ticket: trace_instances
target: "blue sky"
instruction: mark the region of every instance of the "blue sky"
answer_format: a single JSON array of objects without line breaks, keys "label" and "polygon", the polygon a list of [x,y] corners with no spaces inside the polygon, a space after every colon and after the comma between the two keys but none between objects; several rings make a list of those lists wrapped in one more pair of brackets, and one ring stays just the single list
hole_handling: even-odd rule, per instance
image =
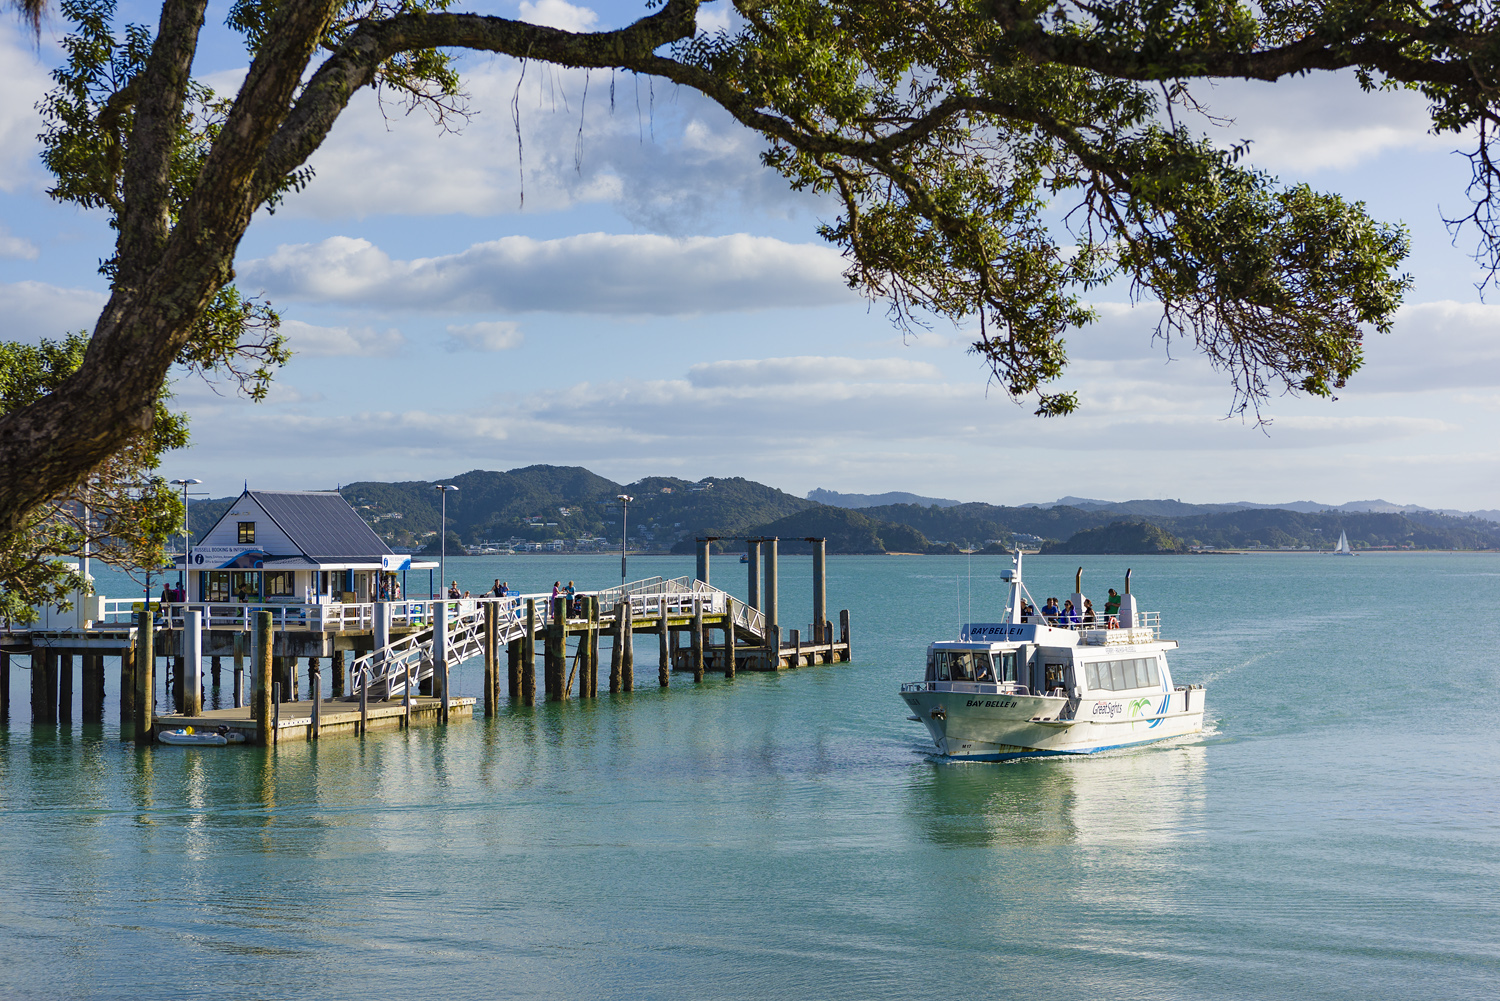
[{"label": "blue sky", "polygon": [[[838,253],[815,237],[816,224],[836,212],[758,166],[759,140],[694,93],[627,77],[598,73],[586,74],[531,65],[519,87],[515,60],[470,55],[462,63],[474,116],[458,135],[363,93],[316,156],[312,186],[251,226],[237,262],[240,285],[280,307],[296,355],[263,405],[189,377],[176,382],[176,403],[192,415],[193,448],[169,458],[165,473],[200,477],[215,496],[240,487],[319,488],[359,479],[420,479],[541,462],[582,465],[624,482],[645,475],[749,476],[800,494],[814,487],[861,492],[895,490],[1013,504],[1067,495],[1264,501],[1385,499],[1443,507],[1494,508],[1500,412],[1500,312],[1480,299],[1466,242],[1453,247],[1440,217],[1462,211],[1468,171],[1454,138],[1428,135],[1421,101],[1407,94],[1363,95],[1350,79],[1325,75],[1277,85],[1225,85],[1197,94],[1233,125],[1212,130],[1226,142],[1253,139],[1251,161],[1283,179],[1339,191],[1413,232],[1412,288],[1392,336],[1370,338],[1365,368],[1336,402],[1275,397],[1269,430],[1228,418],[1229,384],[1183,346],[1152,344],[1156,315],[1117,292],[1097,295],[1102,321],[1068,337],[1073,366],[1060,385],[1081,391],[1080,414],[1046,422],[990,387],[963,331],[939,322],[927,335],[902,339],[879,304],[858,300],[842,284]],[[0,307],[8,337],[31,340],[91,326],[104,292],[96,263],[110,252],[104,216],[50,203],[37,155],[35,110],[59,51],[49,40],[38,51],[9,15],[0,36]],[[501,2],[468,8],[577,29],[618,26],[642,9],[638,3]],[[221,90],[232,90],[244,63],[234,37],[214,28],[195,71]],[[517,92],[525,148],[524,205],[510,101]],[[149,5],[124,5],[131,20],[153,20]],[[722,2],[706,8],[705,23],[727,18]]]}]

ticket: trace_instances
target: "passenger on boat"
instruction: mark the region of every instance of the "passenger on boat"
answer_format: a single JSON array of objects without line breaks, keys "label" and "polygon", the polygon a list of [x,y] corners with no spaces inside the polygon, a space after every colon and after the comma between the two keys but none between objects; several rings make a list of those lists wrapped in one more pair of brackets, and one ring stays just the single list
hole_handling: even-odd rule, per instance
[{"label": "passenger on boat", "polygon": [[1097,620],[1096,615],[1091,599],[1085,598],[1082,619],[1082,625],[1086,628],[1091,628],[1096,624]]},{"label": "passenger on boat", "polygon": [[1070,599],[1065,601],[1063,608],[1060,615],[1060,624],[1066,628],[1075,628],[1079,625],[1081,620],[1078,612],[1074,607]]},{"label": "passenger on boat", "polygon": [[1118,612],[1121,602],[1121,597],[1113,587],[1109,589],[1104,612],[1106,616],[1115,616]]},{"label": "passenger on boat", "polygon": [[1057,605],[1055,597],[1049,597],[1046,603],[1041,610],[1045,623],[1049,625],[1056,624],[1060,611]]},{"label": "passenger on boat", "polygon": [[1036,615],[1036,610],[1030,603],[1023,600],[1021,608],[1021,621],[1024,623],[1031,623]]}]

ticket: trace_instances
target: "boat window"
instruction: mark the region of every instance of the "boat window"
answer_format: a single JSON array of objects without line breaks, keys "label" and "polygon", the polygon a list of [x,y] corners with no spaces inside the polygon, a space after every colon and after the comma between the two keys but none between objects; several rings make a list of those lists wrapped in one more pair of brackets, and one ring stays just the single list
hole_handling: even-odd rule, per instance
[{"label": "boat window", "polygon": [[950,671],[951,679],[956,681],[961,680],[965,681],[973,680],[973,655],[967,652],[954,652],[949,654],[950,660]]},{"label": "boat window", "polygon": [[1001,654],[1001,673],[1000,682],[1017,682],[1017,654],[1013,651],[1006,651]]},{"label": "boat window", "polygon": [[983,682],[995,682],[993,661],[989,652],[976,652],[974,656],[974,672],[975,680]]},{"label": "boat window", "polygon": [[1112,690],[1122,690],[1133,687],[1133,678],[1127,682],[1125,673],[1126,661],[1110,661],[1109,665],[1111,674],[1111,683],[1108,687]]},{"label": "boat window", "polygon": [[985,651],[937,650],[929,653],[928,680],[949,681],[993,680],[993,666],[989,653]]},{"label": "boat window", "polygon": [[1097,663],[1089,663],[1085,665],[1085,677],[1086,687],[1091,691],[1095,691],[1099,690],[1103,687],[1100,682]]},{"label": "boat window", "polygon": [[1134,689],[1160,687],[1161,677],[1157,659],[1151,658],[1089,663],[1084,666],[1085,683],[1090,691],[1118,691]]}]

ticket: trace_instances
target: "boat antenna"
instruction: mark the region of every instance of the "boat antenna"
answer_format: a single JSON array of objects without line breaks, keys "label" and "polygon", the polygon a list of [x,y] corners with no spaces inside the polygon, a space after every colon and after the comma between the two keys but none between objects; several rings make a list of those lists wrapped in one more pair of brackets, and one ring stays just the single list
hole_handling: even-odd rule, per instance
[{"label": "boat antenna", "polygon": [[962,601],[961,578],[955,577],[955,594],[957,606],[958,630],[957,636],[960,641],[964,640],[963,631],[963,606]]},{"label": "boat antenna", "polygon": [[972,549],[968,555],[967,565],[968,579],[968,618],[972,623]]},{"label": "boat antenna", "polygon": [[1131,594],[1130,587],[1131,569],[1127,568],[1125,580],[1125,594]]}]

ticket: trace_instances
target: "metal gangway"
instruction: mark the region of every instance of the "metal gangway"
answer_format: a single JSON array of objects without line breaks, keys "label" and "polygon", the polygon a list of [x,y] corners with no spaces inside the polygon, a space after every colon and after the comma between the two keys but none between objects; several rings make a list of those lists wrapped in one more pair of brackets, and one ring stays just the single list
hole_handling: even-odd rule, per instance
[{"label": "metal gangway", "polygon": [[[494,598],[458,599],[432,603],[444,605],[447,628],[447,659],[450,669],[484,653],[487,606],[496,607],[496,649],[527,635],[526,601],[535,601],[535,622],[538,629],[553,625],[554,611],[550,592]],[[391,641],[352,661],[350,699],[357,700],[363,691],[368,700],[398,700],[409,691],[415,696],[417,686],[432,677],[435,669],[436,623],[438,616],[434,614],[428,627]],[[633,617],[651,618],[666,615],[690,615],[699,605],[705,614],[724,614],[731,596],[725,591],[694,579],[653,577],[606,589],[576,592],[579,596],[598,598],[601,620],[628,602]],[[764,613],[739,600],[732,603],[735,632],[761,642],[765,634]]]}]

